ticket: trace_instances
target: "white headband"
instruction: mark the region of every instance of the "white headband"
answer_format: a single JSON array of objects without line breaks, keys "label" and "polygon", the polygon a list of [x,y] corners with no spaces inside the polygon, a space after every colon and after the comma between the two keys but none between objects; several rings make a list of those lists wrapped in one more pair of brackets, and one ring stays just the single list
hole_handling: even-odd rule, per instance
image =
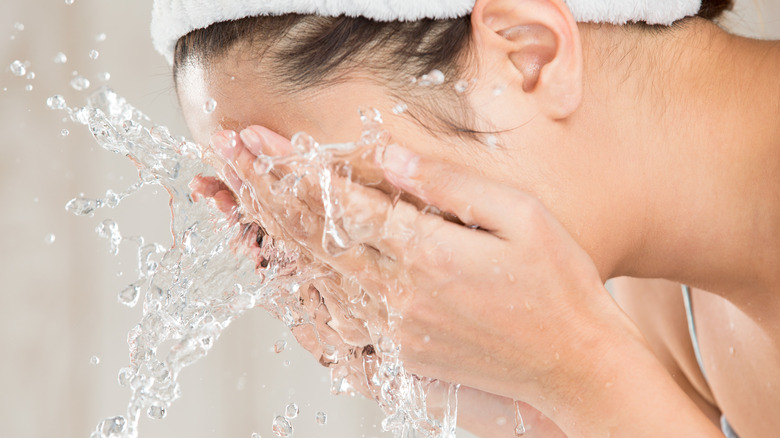
[{"label": "white headband", "polygon": [[[155,48],[172,64],[175,45],[178,39],[194,30],[204,28],[215,23],[262,15],[279,15],[288,13],[313,14],[324,16],[360,16],[380,21],[412,21],[426,18],[437,19],[454,18],[470,14],[476,0],[154,0],[151,28]],[[668,25],[680,19],[698,13],[702,0],[564,0],[577,22],[599,22],[617,24],[624,24],[628,22],[639,22]]]}]

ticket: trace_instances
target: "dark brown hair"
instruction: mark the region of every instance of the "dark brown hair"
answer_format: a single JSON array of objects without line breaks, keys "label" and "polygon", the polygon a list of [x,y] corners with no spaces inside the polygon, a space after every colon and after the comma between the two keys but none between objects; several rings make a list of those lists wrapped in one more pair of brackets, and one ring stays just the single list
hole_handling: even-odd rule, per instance
[{"label": "dark brown hair", "polygon": [[[458,93],[441,93],[431,100],[430,91],[412,86],[413,80],[436,69],[444,73],[445,85],[453,86],[468,74],[464,69],[469,63],[465,62],[470,55],[471,29],[471,16],[447,20],[425,20],[405,22],[379,22],[359,17],[324,17],[309,15],[288,14],[279,16],[260,16],[219,23],[192,32],[177,41],[174,57],[174,79],[186,63],[196,61],[207,66],[221,57],[238,44],[246,44],[255,59],[269,66],[261,74],[273,80],[285,91],[294,92],[339,81],[356,72],[376,78],[412,109],[407,114],[432,130],[472,134],[476,132],[471,126],[475,125],[470,109]],[[733,0],[703,0],[698,16],[708,19],[714,19],[733,6]]]}]

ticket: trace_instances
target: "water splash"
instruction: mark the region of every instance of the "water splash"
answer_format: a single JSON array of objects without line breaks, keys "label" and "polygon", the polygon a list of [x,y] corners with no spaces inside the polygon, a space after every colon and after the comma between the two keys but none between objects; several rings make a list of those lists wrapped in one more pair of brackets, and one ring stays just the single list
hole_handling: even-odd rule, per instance
[{"label": "water splash", "polygon": [[[72,121],[85,125],[104,150],[128,156],[139,168],[139,180],[123,192],[107,191],[104,197],[95,199],[80,196],[68,202],[66,209],[77,215],[90,215],[98,208],[115,207],[124,199],[148,184],[162,186],[170,194],[174,243],[170,248],[138,238],[122,238],[115,221],[105,221],[97,231],[108,240],[113,254],[124,239],[138,244],[138,279],[118,294],[118,302],[131,308],[141,302],[142,318],[128,333],[129,364],[118,372],[118,382],[132,392],[125,414],[102,420],[91,438],[137,438],[140,417],[164,418],[172,403],[182,395],[178,379],[183,369],[206,356],[225,329],[246,311],[260,307],[282,321],[297,335],[311,334],[323,351],[320,362],[331,369],[332,393],[356,393],[351,385],[357,368],[369,393],[386,413],[383,428],[398,437],[454,437],[457,411],[457,387],[407,373],[399,357],[401,346],[393,342],[398,315],[387,308],[388,322],[367,325],[373,345],[356,346],[343,344],[333,345],[318,332],[315,316],[306,303],[313,291],[337,288],[348,292],[345,299],[336,303],[345,314],[353,315],[356,308],[367,305],[366,294],[355,280],[341,277],[284,234],[269,235],[266,230],[275,229],[272,214],[265,212],[250,223],[237,222],[218,211],[213,203],[193,201],[189,184],[197,175],[214,175],[213,169],[204,163],[214,159],[209,150],[180,138],[174,138],[165,127],[153,126],[148,118],[112,91],[104,88],[90,96],[84,108],[68,108],[61,96],[53,96],[46,102],[50,108],[65,110]],[[305,133],[294,136],[295,154],[285,157],[261,157],[256,168],[266,173],[276,166],[296,164],[299,171],[318,176],[325,226],[321,246],[333,255],[356,245],[344,230],[343,210],[334,200],[333,177],[351,177],[352,163],[373,161],[373,156],[390,138],[381,128],[380,113],[368,109],[361,114],[365,132],[356,143],[320,145]],[[293,173],[279,181],[273,190],[280,195],[297,195],[301,177]],[[273,430],[277,436],[290,436],[292,427],[283,415],[274,419]],[[246,241],[257,242],[260,255],[247,249]],[[381,183],[381,171],[364,177]],[[317,414],[317,422],[324,425],[326,416]],[[440,415],[431,415],[433,408],[444,412]]]},{"label": "water splash", "polygon": [[514,434],[516,437],[520,437],[524,435],[526,431],[525,425],[522,417],[521,408],[523,403],[519,401],[514,401],[515,409],[515,423]]}]

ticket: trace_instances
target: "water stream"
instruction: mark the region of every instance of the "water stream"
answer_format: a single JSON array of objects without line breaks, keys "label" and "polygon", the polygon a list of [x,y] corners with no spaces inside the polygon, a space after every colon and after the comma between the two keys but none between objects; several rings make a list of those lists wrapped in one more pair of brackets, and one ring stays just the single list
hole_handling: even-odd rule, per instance
[{"label": "water stream", "polygon": [[[69,107],[61,96],[52,96],[46,104],[54,110],[67,112],[71,120],[88,128],[102,149],[129,157],[139,169],[139,180],[120,193],[110,190],[98,198],[79,196],[68,203],[66,209],[77,215],[90,215],[98,208],[113,208],[146,185],[161,185],[170,195],[172,246],[167,248],[139,237],[123,237],[117,223],[108,219],[98,226],[98,233],[109,241],[113,254],[124,239],[137,244],[139,278],[117,294],[119,303],[142,310],[140,321],[128,331],[129,362],[118,374],[119,383],[131,392],[126,412],[101,420],[91,438],[138,437],[140,416],[163,419],[181,393],[178,377],[186,367],[205,357],[226,328],[245,312],[260,308],[284,322],[297,338],[315,341],[308,349],[321,352],[320,362],[330,368],[333,394],[354,393],[357,389],[375,400],[387,416],[381,427],[399,437],[455,437],[457,410],[457,387],[407,373],[399,356],[401,346],[394,342],[393,321],[400,316],[385,307],[386,323],[359,321],[369,332],[372,344],[359,346],[334,341],[318,328],[317,310],[323,303],[319,292],[331,287],[342,291],[331,295],[345,297],[334,305],[349,319],[357,320],[368,300],[356,279],[343,278],[282,232],[269,234],[267,230],[278,230],[269,214],[246,222],[223,214],[212,202],[192,199],[190,183],[197,175],[218,175],[208,166],[210,150],[181,138],[174,138],[165,127],[158,126],[114,92],[103,87],[89,97],[84,107]],[[294,139],[297,153],[284,158],[286,164],[294,163],[307,174],[314,174],[320,183],[326,225],[322,240],[324,249],[332,254],[353,245],[340,227],[339,205],[333,200],[330,178],[351,173],[351,163],[383,146],[389,136],[381,128],[381,116],[372,110],[363,111],[364,134],[352,144],[320,145],[303,133]],[[302,178],[294,173],[280,181],[275,189],[279,194],[296,194]],[[292,436],[294,432],[286,416],[278,416],[272,425],[275,436]],[[269,160],[260,172],[282,163]]]}]

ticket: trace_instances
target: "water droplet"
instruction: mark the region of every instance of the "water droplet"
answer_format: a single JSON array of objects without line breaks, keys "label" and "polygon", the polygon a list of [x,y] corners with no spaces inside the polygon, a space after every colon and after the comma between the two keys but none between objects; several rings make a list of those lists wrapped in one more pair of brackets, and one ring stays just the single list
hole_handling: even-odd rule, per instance
[{"label": "water droplet", "polygon": [[137,304],[140,294],[140,288],[137,286],[131,285],[121,291],[117,296],[118,302],[124,305],[129,307],[133,307]]},{"label": "water droplet", "polygon": [[54,63],[57,64],[64,64],[66,63],[68,59],[66,55],[62,52],[58,52],[54,57]]},{"label": "water droplet", "polygon": [[29,84],[25,86],[25,90],[27,91],[31,91],[33,90],[33,86],[30,84]]},{"label": "water droplet", "polygon": [[65,137],[69,135],[69,130],[67,129],[62,129],[60,133],[61,135],[61,136]]},{"label": "water droplet", "polygon": [[492,92],[494,96],[499,96],[503,94],[506,88],[506,85],[504,84],[500,84],[502,85],[497,85],[497,86],[493,88],[493,92]]},{"label": "water droplet", "polygon": [[457,81],[454,87],[457,93],[461,94],[466,92],[468,89],[469,85],[468,81],[462,79],[458,81]]},{"label": "water droplet", "polygon": [[285,340],[281,339],[275,342],[273,348],[275,353],[277,353],[277,354],[282,352],[286,349],[287,343]]},{"label": "water droplet", "polygon": [[101,81],[105,82],[109,81],[111,76],[109,72],[100,72],[102,73],[98,73],[98,77]]},{"label": "water droplet", "polygon": [[45,236],[44,242],[49,245],[54,243],[56,239],[56,237],[54,234],[50,233]]},{"label": "water droplet", "polygon": [[78,91],[82,91],[87,89],[90,85],[90,81],[84,77],[82,76],[76,76],[71,80],[70,84],[72,88]]},{"label": "water droplet", "polygon": [[735,354],[735,349],[732,345],[729,349],[729,354],[732,356],[736,355]]},{"label": "water droplet", "polygon": [[210,114],[214,112],[217,106],[217,103],[215,99],[212,98],[203,104],[203,110],[205,113]]},{"label": "water droplet", "polygon": [[18,60],[16,60],[11,63],[10,68],[11,72],[16,76],[24,76],[26,73],[26,69],[25,64]]},{"label": "water droplet", "polygon": [[59,95],[55,95],[48,98],[46,103],[49,108],[53,110],[58,110],[66,108],[66,102],[63,96]]},{"label": "water droplet", "polygon": [[395,105],[392,109],[393,114],[399,115],[407,111],[408,110],[408,106],[406,103],[400,102],[399,103]]},{"label": "water droplet", "polygon": [[431,339],[430,336],[426,335],[423,338],[423,342],[425,343],[429,343]]},{"label": "water droplet", "polygon": [[258,433],[252,433],[251,438],[262,438],[260,434]]},{"label": "water droplet", "polygon": [[293,432],[293,427],[285,417],[281,416],[276,416],[273,421],[272,426],[272,430],[275,435],[283,438],[291,436]]},{"label": "water droplet", "polygon": [[14,25],[14,29],[21,32],[22,30],[23,32],[25,28],[24,24],[20,23],[21,22],[16,22]]},{"label": "water droplet", "polygon": [[522,406],[522,402],[518,401],[515,401],[515,424],[514,435],[517,437],[523,436],[526,432],[526,429],[523,420],[521,412]]},{"label": "water droplet", "polygon": [[152,419],[163,419],[167,415],[167,411],[164,406],[157,405],[153,405],[149,407],[147,412],[147,416]]},{"label": "water droplet", "polygon": [[259,175],[266,175],[273,169],[274,165],[273,161],[269,158],[265,156],[260,156],[254,161],[253,165],[255,172]]},{"label": "water droplet", "polygon": [[107,35],[104,33],[100,33],[95,36],[95,40],[98,42],[103,42],[107,39]]},{"label": "water droplet", "polygon": [[125,418],[122,416],[116,416],[118,417],[108,418],[102,420],[98,427],[98,431],[105,437],[117,436],[121,436],[121,435],[125,428],[126,422]]},{"label": "water droplet", "polygon": [[315,418],[316,423],[320,425],[325,425],[327,422],[327,415],[323,412],[317,412]]},{"label": "water droplet", "polygon": [[26,75],[26,79],[31,80],[35,79],[36,75],[34,72],[30,72]]},{"label": "water droplet", "polygon": [[100,363],[100,359],[98,356],[94,356],[94,354],[90,359],[90,363],[93,365],[97,365]]},{"label": "water droplet", "polygon": [[99,56],[99,52],[98,51],[93,49],[89,53],[89,58],[93,60],[97,60]]},{"label": "water droplet", "polygon": [[486,140],[487,146],[491,149],[496,149],[498,145],[498,141],[495,135],[489,135]]},{"label": "water droplet", "polygon": [[378,341],[378,345],[377,346],[380,352],[384,353],[388,353],[392,352],[394,348],[394,344],[391,338],[385,336],[381,336]]},{"label": "water droplet", "polygon": [[124,387],[128,387],[134,376],[133,371],[129,368],[125,367],[120,370],[118,374],[118,382],[120,386]]},{"label": "water droplet", "polygon": [[439,85],[445,82],[445,77],[444,73],[437,69],[435,69],[430,72],[422,76],[419,81],[419,85],[423,86]]},{"label": "water droplet", "polygon": [[123,239],[116,221],[109,219],[105,219],[101,224],[96,227],[96,231],[100,237],[107,239],[109,242],[110,248],[109,250],[112,255],[117,255],[119,251],[119,246]]},{"label": "water droplet", "polygon": [[74,2],[74,0],[64,0],[66,5],[72,5]]},{"label": "water droplet", "polygon": [[289,419],[293,419],[297,417],[299,413],[299,409],[298,405],[294,403],[291,403],[286,406],[285,411],[285,417]]}]

